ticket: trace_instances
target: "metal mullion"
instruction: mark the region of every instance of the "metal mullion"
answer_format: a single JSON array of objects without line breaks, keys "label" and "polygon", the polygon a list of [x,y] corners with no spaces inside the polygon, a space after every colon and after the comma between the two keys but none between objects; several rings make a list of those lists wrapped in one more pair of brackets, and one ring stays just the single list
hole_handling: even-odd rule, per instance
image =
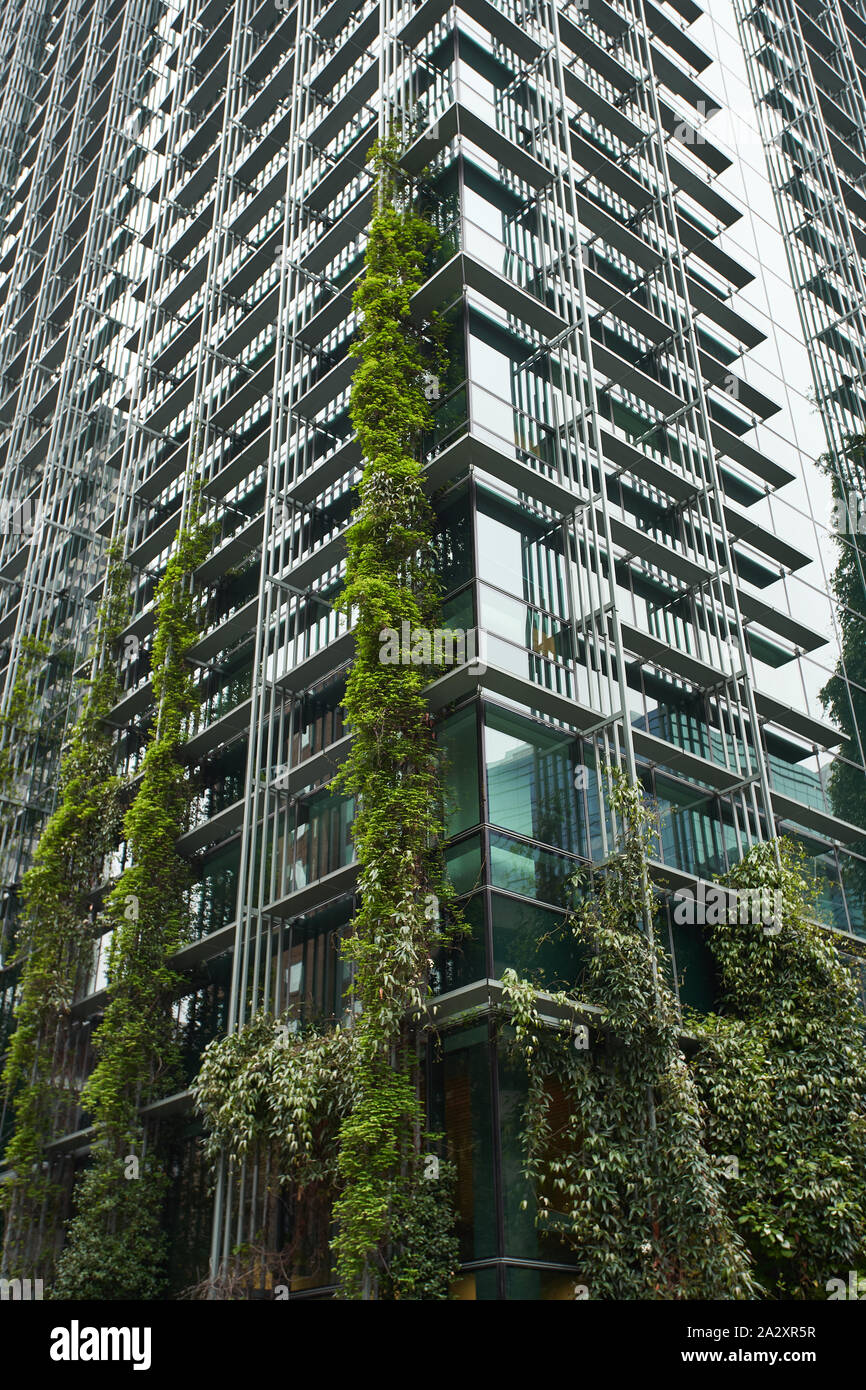
[{"label": "metal mullion", "polygon": [[[583,364],[566,341],[561,357],[565,361],[572,397],[579,404],[579,422],[572,419],[569,429],[574,436],[578,422],[587,470],[586,487],[590,496],[593,492],[591,460],[594,454],[599,468],[602,522],[605,533],[603,547],[599,535],[596,508],[590,505],[587,519],[592,532],[592,545],[600,610],[603,584],[602,553],[608,555],[608,589],[613,642],[612,654],[606,624],[602,633],[593,610],[590,630],[584,641],[595,654],[599,669],[594,675],[600,708],[610,716],[617,705],[612,696],[612,663],[616,662],[620,709],[625,722],[624,747],[629,779],[634,781],[635,767],[628,713],[624,654],[616,600],[616,576],[605,483],[605,467],[594,390],[594,369],[581,261],[566,256],[570,226],[577,242],[579,225],[576,184],[570,153],[570,132],[556,10],[551,8],[547,27],[552,37],[549,68],[543,79],[553,111],[550,124],[561,123],[560,135],[556,142],[556,178],[563,221],[553,217],[560,239],[560,275],[570,291],[571,308],[578,307],[578,330],[582,336],[583,359],[586,363],[589,409],[583,383]],[[592,683],[592,662],[587,662],[587,676]],[[608,680],[606,701],[603,695],[603,675]],[[586,536],[586,552],[589,560],[590,538]],[[568,172],[568,180],[562,175],[564,161]]]},{"label": "metal mullion", "polygon": [[247,57],[243,39],[249,41],[247,11],[251,0],[241,0],[233,12],[220,142],[220,150],[213,203],[213,214],[205,283],[207,288],[201,310],[202,320],[199,340],[192,410],[192,423],[188,445],[182,521],[187,519],[191,498],[192,471],[199,463],[196,451],[201,459],[206,456],[211,444],[210,418],[217,407],[213,389],[222,369],[217,369],[211,353],[218,351],[210,339],[218,338],[223,312],[221,306],[222,297],[221,270],[231,253],[226,227],[233,204],[234,176],[229,170],[236,157],[237,124],[234,117],[245,101],[241,76]]},{"label": "metal mullion", "polygon": [[[795,291],[804,336],[809,349],[810,365],[828,444],[840,482],[845,486],[843,458],[850,430],[844,405],[833,401],[833,396],[839,384],[839,374],[830,361],[821,337],[826,326],[820,323],[812,294],[806,289],[807,275],[811,268],[800,252],[793,225],[795,215],[784,189],[787,171],[782,167],[782,157],[765,129],[765,142],[775,205],[783,228],[787,228],[786,255]],[[826,205],[821,214],[821,224],[833,234],[836,244],[847,248],[846,267],[851,269],[850,286],[855,306],[840,321],[854,320],[858,341],[866,341],[866,299],[863,269],[856,251],[850,218],[842,200],[822,113],[818,104],[814,76],[810,73],[799,93],[803,124],[813,148],[823,151],[826,163],[822,169]],[[774,87],[755,65],[754,38],[744,6],[738,2],[735,10],[753,92],[757,95],[762,85]],[[836,1],[826,7],[839,27],[837,31],[847,38],[847,30]],[[802,32],[795,12],[790,23],[803,43]],[[866,587],[866,575],[859,553],[857,559],[861,580]],[[861,369],[856,378],[866,389],[866,377]],[[759,117],[763,117],[763,105],[756,100]],[[862,412],[858,424],[861,431],[864,423]]]},{"label": "metal mullion", "polygon": [[[767,830],[772,837],[774,823],[768,766],[763,748],[748,663],[748,651],[737,596],[736,578],[729,540],[723,516],[708,518],[719,527],[731,595],[730,608],[734,616],[751,736],[760,784]],[[673,249],[671,270],[678,280],[679,297],[687,306],[689,302],[683,250],[680,242],[672,191],[672,184],[660,115],[657,91],[653,83],[644,86],[650,105],[650,113],[656,129],[656,141],[652,147],[657,163],[666,221],[666,246]],[[693,319],[688,319],[684,341],[697,389],[697,416],[706,451],[712,495],[720,513],[720,486]],[[647,71],[652,72],[651,45],[643,0],[630,0],[647,65]],[[751,787],[756,833],[760,839],[762,833],[755,783]],[[713,541],[713,564],[724,610],[724,597],[717,551]],[[736,687],[739,702],[739,682]]]},{"label": "metal mullion", "polygon": [[[55,214],[46,252],[36,257],[36,263],[44,259],[43,273],[33,315],[34,331],[29,340],[27,357],[21,377],[22,388],[12,428],[6,457],[10,463],[20,449],[26,451],[27,427],[31,407],[37,398],[37,385],[35,374],[26,368],[42,354],[48,317],[45,304],[53,284],[56,265],[60,258],[57,253],[59,220]],[[27,238],[28,231],[37,240],[43,229],[38,225],[35,213],[42,200],[41,178],[43,168],[52,162],[50,147],[52,130],[60,120],[62,112],[55,98],[55,84],[51,85],[48,102],[48,113],[42,129],[35,167],[32,173],[18,253],[13,270],[12,283],[4,304],[0,330],[8,334],[17,315],[21,284],[16,289],[15,272],[19,271],[20,281],[26,281],[35,266],[29,266],[23,258],[36,254]],[[18,472],[6,464],[0,484],[4,500],[8,499],[9,487],[13,489]],[[61,54],[69,39],[70,9],[67,9],[61,41]],[[60,179],[69,179],[70,162],[67,157]],[[6,547],[5,536],[0,543],[0,554]]]},{"label": "metal mullion", "polygon": [[[48,450],[48,464],[41,476],[39,502],[41,510],[49,511],[58,505],[64,515],[64,500],[69,501],[69,488],[64,499],[63,480],[68,475],[73,481],[78,474],[74,464],[78,417],[84,418],[84,412],[69,410],[55,412],[52,422]],[[4,699],[8,700],[14,679],[23,632],[33,630],[39,606],[35,600],[58,564],[62,564],[65,557],[55,547],[38,551],[31,542],[24,578],[11,660],[8,669]],[[75,301],[71,322],[83,316],[87,303],[98,268],[98,238],[101,231],[101,204],[111,179],[96,180],[102,197],[96,196],[88,223],[83,258],[83,269],[76,285]],[[75,390],[89,362],[73,352],[64,358],[58,389],[59,399],[68,398]],[[113,74],[109,111],[115,108],[122,85],[123,58]],[[109,139],[101,150],[100,167],[105,168],[110,162],[113,146]],[[49,257],[52,245],[57,246],[56,230],[49,244]],[[123,37],[127,38],[130,26],[125,20]],[[92,31],[90,35],[91,47],[86,63],[92,61]],[[64,166],[64,178],[69,172],[69,163]],[[79,88],[79,103],[84,89],[83,83]],[[120,124],[115,120],[113,130]]]},{"label": "metal mullion", "polygon": [[848,114],[857,126],[856,138],[859,144],[859,152],[862,158],[866,159],[866,91],[863,84],[861,72],[854,59],[848,29],[836,0],[828,0],[824,14],[831,18],[832,40],[840,57],[844,69],[842,91],[848,104],[857,107],[856,113],[848,109]]},{"label": "metal mullion", "polygon": [[[118,493],[111,540],[123,543],[126,551],[134,545],[134,522],[137,504],[134,494],[138,464],[146,458],[151,445],[147,439],[142,449],[143,424],[138,418],[139,407],[150,393],[149,379],[153,369],[149,360],[135,373],[130,390],[131,402],[118,483]],[[167,192],[174,181],[175,160],[166,159],[161,176],[153,243],[154,252],[147,272],[143,315],[139,336],[140,343],[148,343],[162,331],[164,315],[158,296],[174,272],[171,259],[161,248],[173,229],[173,207],[168,203]],[[195,81],[193,69],[182,65],[179,80],[172,86],[171,107],[167,135],[167,148],[177,150],[188,116],[184,103]],[[182,42],[188,42],[191,22],[187,10]]]},{"label": "metal mullion", "polygon": [[[73,487],[83,468],[92,467],[89,444],[83,466],[76,451],[78,426],[90,414],[80,409],[56,410],[49,437],[48,463],[42,471],[39,495],[45,505],[50,497],[53,513],[48,523],[73,535],[70,513]],[[71,323],[100,314],[86,299],[94,291],[104,270],[99,254],[99,238],[105,234],[104,200],[112,188],[112,173],[98,180],[85,237],[82,271],[77,282]],[[51,547],[48,556],[34,556],[35,546],[31,545],[24,579],[16,637],[19,641],[23,625],[33,629],[36,617],[45,611],[45,603],[51,594],[48,577],[62,571],[69,559],[60,547]],[[118,42],[123,52],[113,74],[108,111],[116,117],[107,123],[107,137],[100,152],[99,168],[103,171],[112,169],[118,124],[117,109],[125,98],[124,79],[127,64],[138,65],[137,48],[128,41],[132,30],[131,17],[126,15]],[[64,359],[58,385],[59,400],[72,396],[95,361],[91,354],[69,353]],[[58,232],[65,196],[61,191],[48,246],[46,273],[53,255],[63,254],[64,237]],[[94,60],[94,38],[103,7],[95,7],[88,35],[88,49],[85,59],[84,76]],[[71,578],[80,582],[87,577],[87,556],[80,552],[72,558]],[[73,144],[72,138],[67,145],[64,178],[69,179]],[[61,1071],[67,1064],[69,1049],[69,1038],[62,1039]],[[79,85],[77,115],[87,86],[83,80]],[[66,707],[67,722],[71,712],[71,701]]]},{"label": "metal mullion", "polygon": [[[866,281],[859,258],[851,249],[854,245],[849,214],[842,198],[823,117],[817,99],[817,85],[808,63],[799,83],[804,126],[808,129],[812,146],[823,153],[823,162],[817,172],[823,174],[827,200],[827,210],[833,222],[833,230],[840,243],[847,248],[847,257],[853,273],[853,292],[858,305],[863,306],[866,301]],[[840,448],[846,432],[843,421],[839,427],[841,416],[828,400],[819,378],[815,381],[825,404],[822,414],[832,448]],[[779,41],[790,49],[793,41],[799,43],[802,51],[805,44],[796,11],[788,10],[786,0],[781,0],[786,6],[784,31],[780,31]],[[780,185],[784,176],[778,173],[773,182],[774,199],[781,215],[785,217],[786,209]],[[786,238],[786,249],[792,272],[796,281],[795,248],[791,240]],[[744,40],[750,35],[746,16],[738,4],[737,17]],[[748,43],[744,42],[748,64],[752,68],[753,52]],[[801,291],[797,296],[801,314],[804,318],[804,296]],[[813,376],[820,377],[812,353]],[[755,74],[749,71],[754,85]]]},{"label": "metal mullion", "polygon": [[[573,280],[570,273],[571,261],[568,251],[571,239],[566,223],[565,199],[562,175],[562,157],[548,132],[549,149],[547,163],[556,171],[555,178],[559,191],[561,216],[548,216],[548,236],[553,238],[552,263],[556,266],[563,288],[558,293],[563,300],[570,298],[569,308],[573,309],[575,301]],[[579,423],[581,432],[584,458],[589,461],[591,452],[579,365],[576,371],[565,339],[558,354],[560,370],[560,391],[564,396],[565,376],[572,382],[572,396],[580,401]],[[536,98],[538,130],[550,130],[555,120],[548,74],[540,72],[534,86]],[[591,660],[587,665],[588,686],[597,688],[597,702],[600,709],[604,709],[602,662],[598,660],[596,671]],[[551,400],[554,410],[554,436],[559,454],[561,436],[567,431],[574,435],[576,422],[563,420],[561,426],[556,416],[555,397],[551,392]],[[590,631],[584,633],[584,646],[597,651],[600,642],[594,619]],[[574,648],[572,659],[575,665],[575,685],[577,664],[576,614],[573,610],[571,620]],[[596,572],[590,562],[590,543],[584,529],[584,544],[587,563],[587,575],[592,576]],[[578,550],[575,517],[573,513],[569,520],[577,554]],[[586,479],[587,490],[592,491],[591,468]],[[580,459],[580,451],[570,447],[568,453]],[[596,535],[595,566],[600,564]],[[541,237],[541,246],[547,251],[547,238]],[[593,613],[598,606],[591,600],[590,608]],[[600,594],[600,575],[596,576]],[[547,269],[542,262],[542,274]],[[544,59],[551,57],[549,50]]]},{"label": "metal mullion", "polygon": [[[269,525],[275,503],[286,491],[280,480],[286,465],[281,459],[280,436],[291,439],[292,415],[281,386],[284,378],[294,378],[299,352],[298,338],[285,332],[289,306],[300,291],[300,277],[294,272],[280,275],[278,329],[274,357],[274,395],[277,407],[271,413],[269,457],[264,504],[265,540],[262,551],[255,644],[252,668],[251,705],[246,768],[246,787],[238,883],[236,930],[227,1033],[234,1033],[245,1023],[245,998],[250,958],[250,937],[260,913],[261,881],[256,892],[255,857],[260,831],[263,846],[267,833],[268,789],[260,787],[260,771],[265,734],[265,700],[269,694],[270,731],[273,735],[273,682],[269,693],[262,688],[269,651],[274,605],[278,615],[284,605],[275,600],[269,572],[273,526]],[[287,168],[283,265],[288,273],[286,250],[303,236],[304,222],[300,203],[289,192],[301,186],[308,155],[307,144],[291,136],[302,128],[312,97],[307,79],[313,60],[310,34],[311,0],[300,0],[295,37],[294,69],[296,76],[290,106],[290,152]],[[211,1277],[216,1278],[221,1263],[230,1257],[234,1179],[223,1157],[219,1166],[211,1252]],[[244,1190],[242,1174],[238,1187],[237,1224],[243,1230]],[[271,659],[276,662],[281,648],[279,620]],[[261,935],[256,931],[256,953]],[[252,1003],[255,1011],[258,1002],[254,995]],[[257,953],[253,970],[259,967]]]},{"label": "metal mullion", "polygon": [[216,407],[214,388],[223,370],[216,362],[210,338],[218,335],[218,325],[222,319],[219,274],[228,238],[226,227],[233,205],[234,178],[228,170],[236,157],[235,134],[238,128],[234,118],[246,97],[241,75],[247,59],[245,40],[249,40],[247,18],[248,0],[244,1],[233,13],[229,51],[229,60],[222,116],[222,133],[213,207],[213,219],[208,253],[207,288],[203,305],[192,410],[192,420],[187,450],[182,517],[186,517],[191,500],[192,474],[211,447],[210,417]]},{"label": "metal mullion", "polygon": [[[682,516],[685,530],[685,517],[696,503],[699,519],[697,525],[692,521],[693,542],[692,549],[704,560],[711,572],[709,582],[718,586],[717,601],[711,600],[706,610],[710,622],[707,627],[702,623],[695,598],[690,600],[694,633],[700,647],[702,637],[714,637],[721,652],[727,640],[728,624],[725,620],[726,633],[723,638],[716,603],[724,613],[725,606],[718,560],[713,519],[709,505],[710,495],[700,458],[700,448],[695,448],[681,413],[673,424],[681,456],[689,461],[691,474],[700,479],[702,485],[697,495],[674,510]],[[662,216],[657,229],[658,248],[663,257],[661,281],[665,291],[664,301],[660,306],[673,321],[671,342],[675,343],[682,357],[688,357],[683,318],[679,308],[669,247]],[[665,186],[663,172],[656,164],[654,182],[657,188]],[[646,142],[648,158],[652,153],[652,142]],[[725,765],[730,766],[726,745],[724,751]],[[691,402],[684,413],[692,413],[694,407]],[[661,205],[656,198],[653,205],[661,212]],[[706,517],[701,516],[702,504],[706,509]],[[696,381],[700,383],[700,375],[693,371]],[[712,665],[713,655],[709,651],[708,660]],[[639,63],[639,55],[634,54],[634,62]],[[629,30],[629,38],[633,37],[633,30]]]}]

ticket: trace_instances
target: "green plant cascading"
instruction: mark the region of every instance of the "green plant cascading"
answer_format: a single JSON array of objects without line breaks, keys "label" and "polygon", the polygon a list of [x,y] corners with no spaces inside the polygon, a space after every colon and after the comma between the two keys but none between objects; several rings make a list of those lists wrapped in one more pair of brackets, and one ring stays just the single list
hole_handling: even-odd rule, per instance
[{"label": "green plant cascading", "polygon": [[778,842],[779,861],[772,842],[754,847],[722,881],[739,892],[757,890],[778,895],[771,929],[741,923],[740,917],[707,927],[708,942],[721,976],[719,1013],[690,1021],[703,1043],[693,1066],[710,1116],[709,1140],[714,1152],[736,1159],[737,1177],[727,1186],[729,1207],[751,1252],[758,1276],[769,1297],[785,1299],[827,1298],[827,1281],[866,1269],[866,1172],[863,1161],[866,1134],[866,1041],[856,988],[829,934],[814,922],[814,894],[796,849],[784,840]]},{"label": "green plant cascading", "polygon": [[425,497],[416,444],[431,418],[423,387],[425,372],[438,363],[413,320],[410,300],[423,281],[427,257],[436,239],[435,229],[415,208],[411,191],[397,170],[395,145],[376,150],[377,201],[369,236],[364,277],[354,299],[362,321],[352,350],[358,361],[352,387],[351,416],[364,459],[358,507],[347,534],[347,572],[340,604],[345,612],[356,611],[355,652],[344,703],[354,742],[339,782],[357,798],[353,835],[359,866],[360,905],[344,950],[353,967],[353,992],[362,1009],[355,1027],[359,1098],[341,1125],[338,1166],[343,1188],[333,1210],[339,1226],[334,1248],[343,1292],[350,1297],[389,1296],[396,1253],[408,1248],[403,1226],[407,1192],[421,1192],[425,1125],[414,1072],[414,1043],[406,1019],[420,1013],[427,991],[432,954],[442,938],[439,906],[450,895],[442,871],[441,775],[423,690],[426,677],[420,666],[381,662],[382,631],[433,627],[439,592],[434,578],[433,513]]},{"label": "green plant cascading", "polygon": [[4,1088],[13,1097],[14,1131],[4,1157],[14,1176],[1,1188],[6,1214],[3,1267],[14,1275],[29,1276],[35,1268],[49,1275],[56,1238],[60,1190],[51,1180],[44,1158],[46,1143],[54,1136],[58,1105],[68,1108],[75,1094],[55,1076],[57,1054],[62,1054],[74,994],[92,954],[94,931],[87,898],[100,879],[105,858],[116,845],[120,828],[122,784],[113,771],[113,740],[103,721],[118,698],[119,686],[112,648],[129,615],[128,571],[114,551],[110,551],[106,595],[97,616],[93,656],[95,670],[62,757],[57,806],[45,826],[22,884],[22,912],[17,957],[23,962],[17,1018],[3,1077]]},{"label": "green plant cascading", "polygon": [[[312,1196],[332,1203],[343,1187],[339,1166],[342,1121],[364,1100],[355,1028],[291,1031],[291,1025],[261,1011],[241,1030],[206,1047],[194,1086],[197,1107],[206,1120],[205,1154],[214,1167],[224,1157],[239,1169],[244,1163],[267,1176],[276,1192],[290,1184],[298,1199]],[[404,1185],[394,1192],[394,1227],[402,1235],[391,1250],[385,1292],[392,1297],[421,1299],[444,1298],[457,1261],[451,1231],[453,1220],[449,1205],[455,1177],[452,1165],[435,1163],[436,1177]],[[263,1244],[242,1252],[253,1258],[196,1289],[196,1294],[226,1298],[247,1296],[249,1285],[269,1272],[277,1278],[291,1277],[294,1251],[268,1251],[263,1231]],[[367,1177],[362,1170],[356,1176],[363,1186]]]},{"label": "green plant cascading", "polygon": [[[41,636],[27,635],[21,640],[19,660],[7,709],[0,718],[0,732],[3,736],[3,745],[0,749],[0,795],[6,800],[14,790],[16,749],[21,742],[33,739],[39,733],[38,703],[34,698],[34,684],[37,671],[44,663],[50,651],[50,644]],[[2,817],[7,823],[14,819],[3,804]]]},{"label": "green plant cascading", "polygon": [[[245,1165],[257,1171],[272,1200],[289,1185],[298,1202],[315,1196],[332,1203],[336,1192],[339,1125],[356,1100],[354,1039],[352,1029],[296,1030],[262,1010],[241,1029],[206,1046],[193,1088],[198,1109],[206,1121],[205,1155],[214,1169],[225,1159],[238,1171]],[[209,1280],[192,1292],[194,1296],[228,1298],[247,1296],[249,1283],[264,1279],[266,1270],[280,1281],[291,1276],[294,1251],[274,1250],[266,1216],[257,1241],[245,1252],[235,1250],[229,1268],[220,1271],[215,1282]],[[245,1265],[242,1252],[253,1257]]]},{"label": "green plant cascading", "polygon": [[302,1187],[312,1176],[332,1195],[337,1234],[332,1244],[343,1297],[445,1299],[456,1265],[451,1164],[431,1165],[415,1066],[418,1021],[428,992],[433,953],[446,937],[441,911],[454,897],[442,871],[441,771],[423,692],[426,677],[419,666],[382,663],[382,629],[433,627],[439,599],[434,575],[433,514],[425,496],[416,444],[431,418],[423,387],[425,372],[440,363],[437,326],[414,324],[410,304],[437,233],[415,207],[412,190],[398,172],[393,140],[372,152],[378,188],[363,277],[354,300],[361,322],[352,351],[357,359],[350,413],[364,459],[358,506],[347,532],[347,574],[339,605],[346,614],[356,613],[355,652],[344,704],[354,742],[338,783],[357,798],[353,835],[359,865],[360,906],[342,950],[353,966],[354,1025],[328,1034],[301,1033],[285,1046],[287,1024],[267,1016],[207,1049],[197,1084],[199,1103],[218,1149],[237,1162],[250,1157],[247,1135],[282,1177]]},{"label": "green plant cascading", "polygon": [[139,789],[123,821],[130,861],[107,898],[106,909],[114,928],[108,966],[108,1006],[95,1038],[97,1062],[82,1094],[82,1104],[91,1113],[95,1130],[90,1163],[76,1187],[77,1214],[70,1226],[68,1243],[61,1255],[53,1296],[63,1298],[148,1299],[160,1296],[164,1278],[165,1241],[161,1221],[166,1181],[159,1155],[148,1149],[138,1107],[179,1084],[179,1052],[170,1009],[181,979],[167,962],[187,936],[190,869],[174,848],[186,825],[193,789],[178,754],[185,721],[196,705],[195,688],[185,656],[199,634],[191,588],[191,574],[209,553],[210,529],[199,522],[194,508],[191,520],[179,531],[171,558],[156,591],[152,681],[156,718],[143,761]]},{"label": "green plant cascading", "polygon": [[[825,456],[821,461],[833,490],[838,556],[830,582],[835,599],[841,653],[834,672],[821,691],[821,697],[841,732],[849,738],[850,755],[834,758],[827,784],[834,813],[854,826],[866,827],[866,782],[859,751],[866,742],[866,558],[866,437],[853,438],[839,456]],[[866,919],[866,837],[847,842],[849,853],[843,856],[845,892],[862,919]]]},{"label": "green plant cascading", "polygon": [[[590,1299],[724,1299],[749,1297],[753,1291],[747,1254],[727,1215],[722,1170],[704,1145],[705,1115],[679,1043],[680,1024],[661,949],[649,939],[644,924],[648,907],[644,869],[651,842],[651,825],[639,792],[618,773],[611,777],[610,803],[623,828],[618,853],[603,867],[574,882],[578,900],[568,922],[587,962],[575,991],[553,996],[562,1015],[572,1019],[584,1003],[599,1010],[589,1027],[590,1047],[576,1046],[573,1021],[554,1028],[542,1021],[535,987],[509,970],[503,977],[505,998],[514,1032],[513,1053],[528,1075],[524,1138],[526,1173],[536,1194],[538,1227],[571,1246]],[[565,1122],[554,1127],[556,1088],[564,1100]]]}]

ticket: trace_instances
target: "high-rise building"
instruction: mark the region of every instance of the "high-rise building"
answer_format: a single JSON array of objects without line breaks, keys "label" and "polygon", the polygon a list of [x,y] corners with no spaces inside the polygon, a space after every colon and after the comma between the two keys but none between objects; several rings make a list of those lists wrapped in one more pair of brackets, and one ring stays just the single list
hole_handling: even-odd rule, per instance
[{"label": "high-rise building", "polygon": [[[0,1036],[7,1047],[22,964],[13,960],[22,879],[57,793],[61,749],[76,717],[112,540],[129,569],[133,609],[114,649],[124,693],[110,714],[117,770],[134,783],[155,713],[150,665],[155,590],[197,494],[215,532],[192,580],[201,635],[190,653],[198,701],[182,747],[196,799],[177,848],[193,868],[187,939],[171,960],[186,982],[174,1015],[188,1087],[205,1046],[262,1007],[303,1020],[344,1018],[350,981],[339,952],[356,897],[351,800],[328,787],[349,745],[341,708],[354,636],[335,606],[362,459],[348,413],[358,284],[375,194],[369,151],[390,130],[441,234],[416,306],[445,323],[447,369],[429,381],[434,426],[419,446],[437,518],[443,626],[481,635],[477,661],[454,662],[429,688],[446,770],[447,864],[472,934],[436,973],[439,1043],[423,1061],[431,1125],[444,1131],[457,1166],[461,1298],[569,1298],[575,1274],[535,1232],[516,1127],[522,1093],[492,1021],[509,966],[552,988],[568,975],[556,938],[572,870],[611,852],[602,767],[618,766],[658,804],[659,836],[648,874],[661,895],[722,873],[754,843],[785,834],[803,847],[828,932],[866,937],[866,667],[856,644],[866,621],[866,585],[833,590],[834,571],[862,565],[866,479],[853,437],[865,432],[866,6],[841,0],[567,0],[8,0],[1,14],[0,290],[0,833],[5,939],[0,968]],[[189,1089],[145,1097],[148,1132],[169,1134],[171,1288],[187,1288],[262,1227],[257,1195],[221,1181],[211,1195]],[[105,889],[124,861],[119,848],[84,906],[93,954],[52,1040],[57,1107],[46,1162],[67,1195],[93,1137],[78,1100],[108,996]],[[663,936],[682,1003],[709,1006],[715,982],[700,930],[665,913]],[[295,1295],[328,1295],[327,1213],[311,1217],[292,1276]]]}]

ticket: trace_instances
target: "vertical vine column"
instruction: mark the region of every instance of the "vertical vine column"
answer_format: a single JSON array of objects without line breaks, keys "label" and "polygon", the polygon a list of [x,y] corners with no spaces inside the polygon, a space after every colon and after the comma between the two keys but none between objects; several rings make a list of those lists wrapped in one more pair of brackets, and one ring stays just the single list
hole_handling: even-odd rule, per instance
[{"label": "vertical vine column", "polygon": [[103,722],[118,699],[118,680],[112,648],[129,616],[128,571],[116,552],[109,552],[108,583],[97,619],[91,681],[62,759],[58,805],[45,827],[21,888],[23,905],[18,952],[23,967],[16,1023],[2,1084],[13,1097],[15,1128],[5,1156],[14,1174],[2,1190],[7,1210],[3,1270],[28,1278],[35,1267],[49,1275],[57,1239],[61,1191],[51,1177],[45,1155],[46,1144],[54,1137],[59,1103],[69,1106],[70,1094],[56,1082],[56,1064],[69,1031],[71,1005],[92,951],[94,930],[89,915],[89,896],[102,876],[105,858],[115,847],[120,830],[122,784],[114,774],[113,738]]},{"label": "vertical vine column", "polygon": [[400,1197],[418,1176],[420,1138],[425,1128],[413,1072],[414,1046],[406,1020],[424,1004],[432,953],[440,937],[439,915],[429,905],[450,896],[442,875],[439,762],[423,692],[426,677],[419,666],[386,664],[381,661],[382,629],[431,627],[438,599],[433,567],[433,514],[425,496],[416,442],[431,420],[422,382],[431,355],[430,340],[413,321],[411,299],[421,283],[436,231],[416,209],[412,188],[398,171],[396,139],[391,137],[374,151],[377,194],[366,257],[366,273],[354,299],[362,321],[353,351],[358,360],[351,396],[351,416],[364,458],[359,505],[347,535],[348,561],[341,607],[357,614],[354,658],[344,703],[354,741],[339,781],[357,799],[353,834],[359,866],[360,903],[345,951],[354,969],[354,994],[362,1010],[356,1024],[360,1099],[341,1126],[338,1168],[344,1187],[334,1209],[340,1227],[335,1246],[343,1289],[348,1296],[376,1297],[399,1220]]},{"label": "vertical vine column", "polygon": [[122,826],[130,861],[106,900],[114,931],[109,960],[109,1003],[95,1039],[98,1060],[81,1097],[96,1127],[90,1165],[76,1188],[77,1213],[59,1263],[58,1297],[155,1298],[162,1291],[165,1238],[162,1228],[162,1207],[166,1180],[157,1155],[148,1151],[138,1107],[155,1096],[168,1093],[178,1081],[179,1056],[170,1009],[180,980],[168,961],[186,938],[190,869],[175,851],[175,842],[185,827],[192,789],[179,753],[185,721],[195,706],[195,690],[185,655],[198,637],[190,577],[209,552],[210,529],[200,523],[195,503],[156,592],[156,619],[152,658],[152,681],[156,718],[143,762],[140,787]]}]

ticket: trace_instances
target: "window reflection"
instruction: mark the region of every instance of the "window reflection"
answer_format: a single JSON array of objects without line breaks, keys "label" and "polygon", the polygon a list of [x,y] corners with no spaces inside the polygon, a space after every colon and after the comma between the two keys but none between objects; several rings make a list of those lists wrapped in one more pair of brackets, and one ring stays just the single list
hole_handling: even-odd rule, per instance
[{"label": "window reflection", "polygon": [[354,813],[354,800],[351,796],[336,797],[329,787],[299,802],[298,812],[300,823],[294,837],[292,882],[295,890],[352,862],[354,855],[351,830]]},{"label": "window reflection", "polygon": [[493,885],[522,896],[557,905],[565,905],[567,880],[577,867],[577,860],[500,834],[492,833],[490,839],[490,877]]},{"label": "window reflection", "polygon": [[490,1060],[487,1025],[483,1024],[467,1031],[452,1034],[443,1038],[440,1056],[434,1061],[432,1079],[432,1129],[447,1133],[449,1156],[457,1168],[456,1204],[460,1258],[465,1261],[498,1255],[494,1175],[493,1132],[491,1107]]},{"label": "window reflection", "polygon": [[283,928],[274,971],[273,990],[276,1012],[282,1013],[288,1010],[297,1025],[341,1020],[349,1007],[346,995],[350,979],[349,965],[341,957],[341,942],[350,922],[352,905],[350,899],[343,899],[316,912],[293,920]]},{"label": "window reflection", "polygon": [[588,857],[584,792],[575,788],[575,768],[583,763],[580,740],[490,705],[485,714],[485,738],[488,803],[491,823],[531,839]]},{"label": "window reflection", "polygon": [[476,707],[473,705],[440,722],[435,736],[442,753],[445,794],[445,834],[452,836],[477,824],[480,818],[478,787],[478,758],[476,716]]},{"label": "window reflection", "polygon": [[581,953],[568,925],[565,915],[541,905],[495,893],[491,895],[493,933],[493,978],[501,979],[505,969],[514,969],[522,978],[530,978],[541,988],[552,990],[564,988],[573,989],[579,977],[581,962]]}]

